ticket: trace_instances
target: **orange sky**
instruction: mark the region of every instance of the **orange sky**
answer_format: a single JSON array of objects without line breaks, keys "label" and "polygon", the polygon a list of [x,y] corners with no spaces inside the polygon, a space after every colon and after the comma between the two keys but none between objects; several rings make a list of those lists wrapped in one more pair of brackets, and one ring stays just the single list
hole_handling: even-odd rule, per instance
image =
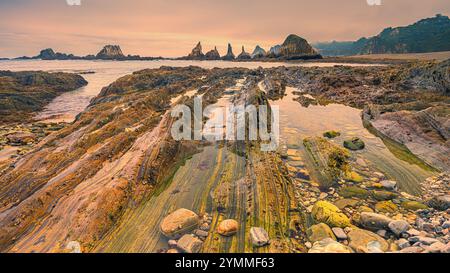
[{"label": "orange sky", "polygon": [[353,40],[365,36],[377,35],[384,27],[407,25],[420,19],[433,16],[437,13],[450,14],[450,0],[382,0],[382,6],[369,6],[365,0],[307,0],[220,0],[82,0],[82,6],[68,6],[65,0],[0,0],[0,57],[13,57],[25,55],[35,55],[43,48],[51,47],[58,51],[78,55],[95,54],[106,44],[120,44],[125,54],[139,54],[143,56],[163,56],[172,57],[186,55],[201,40],[205,52],[217,44],[220,53],[225,54],[227,42],[231,42],[237,54],[243,44],[250,52],[258,44],[265,48],[281,43],[288,34],[295,33],[312,42],[335,40]]}]

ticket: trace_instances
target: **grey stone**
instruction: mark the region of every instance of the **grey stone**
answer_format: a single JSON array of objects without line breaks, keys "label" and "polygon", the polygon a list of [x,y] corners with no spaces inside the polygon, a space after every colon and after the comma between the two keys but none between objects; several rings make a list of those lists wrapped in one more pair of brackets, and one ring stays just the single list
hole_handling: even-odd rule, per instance
[{"label": "grey stone", "polygon": [[442,224],[442,228],[445,229],[450,228],[450,221],[446,221]]},{"label": "grey stone", "polygon": [[409,223],[403,220],[394,220],[389,223],[388,226],[391,231],[398,236],[407,231],[411,228],[410,227]]},{"label": "grey stone", "polygon": [[270,243],[270,239],[268,234],[266,230],[260,227],[252,227],[250,230],[250,235],[253,245],[258,247],[266,245]]},{"label": "grey stone", "polygon": [[397,188],[397,183],[396,181],[388,180],[384,180],[379,183],[386,189],[391,190],[396,190]]},{"label": "grey stone", "polygon": [[178,248],[184,252],[187,253],[198,253],[201,249],[203,243],[202,242],[202,241],[195,237],[189,234],[186,234],[180,238],[177,244]]},{"label": "grey stone", "polygon": [[404,249],[411,246],[410,245],[410,244],[408,240],[402,238],[402,239],[397,240],[396,243],[400,249]]},{"label": "grey stone", "polygon": [[431,253],[440,253],[444,251],[446,247],[446,245],[440,242],[436,242],[428,246],[423,246],[424,249]]},{"label": "grey stone", "polygon": [[347,235],[342,228],[337,227],[333,227],[332,230],[338,240],[347,240],[348,236]]},{"label": "grey stone", "polygon": [[171,248],[173,248],[177,247],[177,241],[175,240],[169,240],[168,242],[168,246]]},{"label": "grey stone", "polygon": [[199,230],[195,230],[194,233],[196,236],[203,237],[208,237],[209,233],[207,231],[201,230],[197,229]]},{"label": "grey stone", "polygon": [[328,238],[327,238],[320,241],[315,242],[311,249],[307,252],[310,253],[353,253],[353,250],[349,247],[337,242],[332,239]]},{"label": "grey stone", "polygon": [[384,238],[388,237],[387,236],[387,231],[383,229],[381,230],[379,230],[375,233],[378,235]]},{"label": "grey stone", "polygon": [[421,247],[416,247],[412,246],[414,247],[408,247],[401,250],[400,253],[420,253],[424,251]]},{"label": "grey stone", "polygon": [[360,222],[364,227],[373,230],[387,229],[389,224],[389,223],[393,220],[388,217],[381,214],[374,213],[368,212],[363,212],[362,214],[361,212]]},{"label": "grey stone", "polygon": [[414,243],[419,243],[425,245],[430,245],[434,243],[439,242],[437,239],[421,236],[414,236],[412,237],[408,238],[409,242],[416,244]]},{"label": "grey stone", "polygon": [[429,206],[438,210],[443,211],[444,211],[450,208],[450,195],[441,195],[443,196],[438,196],[431,199],[428,203]]}]

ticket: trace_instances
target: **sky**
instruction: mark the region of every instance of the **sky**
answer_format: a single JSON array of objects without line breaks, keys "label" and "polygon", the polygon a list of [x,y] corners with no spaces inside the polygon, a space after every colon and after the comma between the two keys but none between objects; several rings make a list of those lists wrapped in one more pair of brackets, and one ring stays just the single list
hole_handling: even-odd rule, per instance
[{"label": "sky", "polygon": [[[281,44],[287,35],[293,33],[303,37],[311,42],[356,40],[361,37],[374,36],[387,27],[404,26],[425,18],[432,17],[436,14],[450,15],[450,1],[446,0],[248,0],[7,0],[0,0],[0,57],[35,56],[43,48],[52,48],[56,51],[78,55],[96,54],[105,44],[119,44],[124,53],[133,55],[174,57],[187,55],[199,40],[203,44],[203,53],[216,46],[221,54],[225,54],[228,41],[233,45],[235,54],[240,52],[241,46],[245,46],[247,52],[251,52],[257,44],[267,49],[276,44]],[[81,1],[81,5],[68,5],[67,2]],[[367,3],[381,1],[381,5],[371,5]]]}]

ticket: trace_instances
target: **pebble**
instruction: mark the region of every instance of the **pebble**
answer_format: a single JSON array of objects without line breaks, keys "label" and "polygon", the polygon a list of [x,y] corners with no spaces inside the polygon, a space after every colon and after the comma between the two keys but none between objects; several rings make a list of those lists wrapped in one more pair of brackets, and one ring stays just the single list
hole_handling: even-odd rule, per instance
[{"label": "pebble", "polygon": [[408,240],[402,238],[402,239],[397,240],[396,243],[400,249],[404,249],[411,246],[410,245],[410,244]]},{"label": "pebble", "polygon": [[177,241],[175,240],[169,240],[168,242],[168,246],[171,248],[173,248],[177,247]]},{"label": "pebble", "polygon": [[391,231],[398,236],[407,231],[411,228],[410,227],[409,223],[403,220],[394,220],[389,223],[388,226]]},{"label": "pebble", "polygon": [[321,194],[320,192],[319,199],[320,200],[326,199],[325,198],[329,195],[327,193],[322,192]]},{"label": "pebble", "polygon": [[381,230],[379,230],[375,233],[378,235],[384,238],[387,238],[387,231],[383,229]]},{"label": "pebble", "polygon": [[348,236],[347,235],[342,228],[337,227],[333,227],[332,230],[335,235],[337,239],[342,240],[347,240]]},{"label": "pebble", "polygon": [[418,243],[426,245],[430,245],[434,243],[439,242],[437,239],[427,237],[419,236],[415,236],[408,238],[409,242],[414,243]]}]

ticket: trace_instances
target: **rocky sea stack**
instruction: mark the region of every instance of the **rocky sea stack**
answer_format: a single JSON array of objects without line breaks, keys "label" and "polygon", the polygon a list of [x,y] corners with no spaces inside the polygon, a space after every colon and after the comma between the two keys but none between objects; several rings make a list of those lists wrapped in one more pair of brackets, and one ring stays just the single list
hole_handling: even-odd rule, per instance
[{"label": "rocky sea stack", "polygon": [[208,60],[220,60],[221,58],[219,53],[216,47],[214,49],[210,51],[205,54],[205,59]]},{"label": "rocky sea stack", "polygon": [[252,54],[251,55],[252,58],[261,58],[265,57],[267,53],[266,52],[265,50],[258,45],[257,45],[254,50]]},{"label": "rocky sea stack", "polygon": [[202,47],[201,42],[197,42],[199,43],[193,48],[191,52],[187,57],[187,59],[192,60],[202,60],[205,56],[202,51]]},{"label": "rocky sea stack", "polygon": [[125,58],[124,54],[123,54],[121,49],[120,46],[116,45],[106,45],[96,56],[97,59],[112,60],[122,59]]},{"label": "rocky sea stack", "polygon": [[236,58],[239,60],[248,60],[252,58],[250,54],[246,52],[244,46],[242,46],[242,50],[241,54]]},{"label": "rocky sea stack", "polygon": [[234,60],[235,58],[235,56],[233,52],[231,44],[229,42],[227,52],[227,54],[221,58],[224,60]]},{"label": "rocky sea stack", "polygon": [[294,34],[290,34],[286,39],[280,48],[280,54],[283,58],[290,59],[307,59],[322,58],[305,39]]}]

